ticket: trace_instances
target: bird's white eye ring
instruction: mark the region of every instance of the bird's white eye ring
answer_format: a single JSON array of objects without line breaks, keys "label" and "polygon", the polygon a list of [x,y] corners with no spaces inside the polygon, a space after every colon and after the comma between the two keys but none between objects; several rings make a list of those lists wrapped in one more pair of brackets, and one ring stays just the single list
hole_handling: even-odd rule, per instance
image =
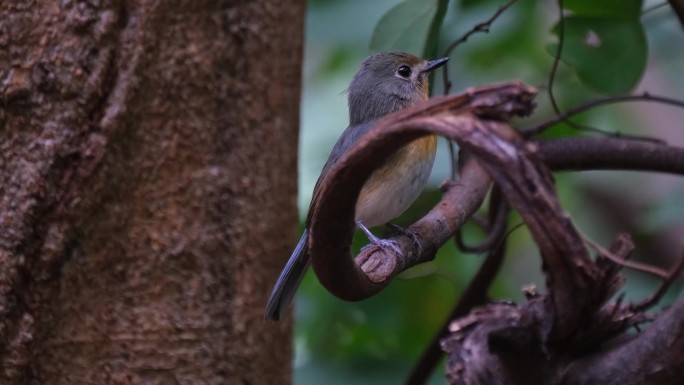
[{"label": "bird's white eye ring", "polygon": [[397,69],[396,74],[400,77],[407,79],[410,78],[412,72],[410,67],[405,65],[402,65]]}]

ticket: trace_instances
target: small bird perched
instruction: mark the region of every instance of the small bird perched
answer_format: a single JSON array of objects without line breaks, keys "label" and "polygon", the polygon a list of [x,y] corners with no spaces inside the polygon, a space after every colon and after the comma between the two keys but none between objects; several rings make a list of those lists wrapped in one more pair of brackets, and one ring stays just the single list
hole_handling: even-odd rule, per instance
[{"label": "small bird perched", "polygon": [[[314,188],[314,202],[319,190],[321,182],[334,164],[382,117],[389,114],[428,99],[428,73],[446,63],[448,57],[427,61],[407,53],[397,52],[382,52],[366,58],[348,88],[349,125],[334,146]],[[355,222],[366,234],[372,243],[388,243],[375,237],[367,228],[385,224],[402,214],[419,195],[427,181],[434,163],[437,137],[431,135],[416,140],[401,148],[371,174],[360,191],[355,210]],[[274,287],[265,310],[265,319],[277,321],[290,303],[310,263],[308,252],[308,230],[312,207],[310,207],[307,226]]]}]

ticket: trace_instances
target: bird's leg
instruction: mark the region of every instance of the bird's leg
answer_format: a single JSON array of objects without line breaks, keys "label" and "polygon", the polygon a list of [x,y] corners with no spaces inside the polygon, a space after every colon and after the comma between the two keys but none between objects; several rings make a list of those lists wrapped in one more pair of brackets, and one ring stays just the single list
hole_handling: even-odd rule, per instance
[{"label": "bird's leg", "polygon": [[409,230],[408,229],[395,224],[391,223],[388,222],[386,225],[387,227],[400,233],[406,236],[411,238],[415,247],[416,247],[418,251],[419,256],[422,252],[422,247],[417,235],[413,232]]},{"label": "bird's leg", "polygon": [[370,230],[366,227],[359,221],[357,221],[356,224],[366,235],[369,240],[374,244],[385,247],[389,247],[393,249],[397,253],[400,255],[403,255],[400,250],[396,242],[389,240],[380,239],[370,232]]}]

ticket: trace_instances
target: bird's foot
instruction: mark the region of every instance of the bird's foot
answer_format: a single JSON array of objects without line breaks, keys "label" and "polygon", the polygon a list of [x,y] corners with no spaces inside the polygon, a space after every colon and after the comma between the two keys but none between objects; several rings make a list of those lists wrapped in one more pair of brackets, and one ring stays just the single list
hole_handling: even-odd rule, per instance
[{"label": "bird's foot", "polygon": [[364,232],[372,244],[382,247],[387,247],[392,249],[398,254],[403,256],[403,254],[395,241],[389,240],[381,239],[372,234],[369,229],[364,226],[361,222],[356,222],[357,226]]},{"label": "bird's foot", "polygon": [[413,243],[417,250],[419,256],[422,252],[422,247],[417,235],[413,232],[405,228],[395,224],[391,223],[387,223],[386,226],[393,230],[398,232],[405,236],[406,236],[412,239]]}]

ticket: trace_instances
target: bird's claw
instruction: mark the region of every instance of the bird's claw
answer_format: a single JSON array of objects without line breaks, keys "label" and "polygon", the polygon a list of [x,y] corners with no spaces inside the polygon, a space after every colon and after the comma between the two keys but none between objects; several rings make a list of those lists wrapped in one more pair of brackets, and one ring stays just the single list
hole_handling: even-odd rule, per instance
[{"label": "bird's claw", "polygon": [[407,229],[395,224],[391,223],[387,223],[387,227],[396,231],[412,239],[413,243],[417,250],[419,256],[422,252],[422,247],[417,235],[413,232]]},{"label": "bird's claw", "polygon": [[393,250],[398,254],[403,256],[403,254],[395,241],[376,238],[376,239],[371,241],[372,243],[373,244],[382,247],[390,248]]}]

